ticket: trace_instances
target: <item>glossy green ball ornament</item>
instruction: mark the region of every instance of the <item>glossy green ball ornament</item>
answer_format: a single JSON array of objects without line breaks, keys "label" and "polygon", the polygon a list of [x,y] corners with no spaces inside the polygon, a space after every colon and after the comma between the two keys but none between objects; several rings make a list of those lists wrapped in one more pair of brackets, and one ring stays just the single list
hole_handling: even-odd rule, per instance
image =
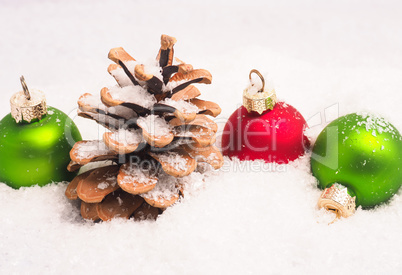
[{"label": "glossy green ball ornament", "polygon": [[81,136],[77,127],[73,121],[63,112],[55,108],[46,105],[41,92],[37,91],[32,91],[30,100],[24,100],[22,92],[15,99],[15,95],[11,101],[12,109],[12,113],[4,117],[0,122],[0,181],[14,188],[26,187],[36,185],[43,186],[51,182],[70,181],[75,175],[75,173],[68,172],[66,168],[70,161],[69,152],[76,141],[81,140]]},{"label": "glossy green ball ornament", "polygon": [[325,190],[320,199],[319,205],[333,211],[339,211],[344,217],[349,216],[347,208],[351,208],[355,198],[355,204],[364,208],[371,208],[388,200],[397,192],[402,183],[402,137],[398,130],[391,124],[381,117],[365,114],[352,113],[335,120],[325,127],[318,137],[312,150],[311,165],[312,173],[318,180],[319,187]]}]

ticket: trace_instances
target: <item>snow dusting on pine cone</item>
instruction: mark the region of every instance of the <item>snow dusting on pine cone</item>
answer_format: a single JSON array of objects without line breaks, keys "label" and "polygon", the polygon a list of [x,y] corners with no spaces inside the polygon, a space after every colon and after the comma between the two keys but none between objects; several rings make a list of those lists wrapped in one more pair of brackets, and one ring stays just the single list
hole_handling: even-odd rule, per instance
[{"label": "snow dusting on pine cone", "polygon": [[108,66],[108,71],[115,79],[118,85],[101,89],[100,98],[87,93],[82,95],[78,100],[79,109],[78,114],[82,117],[91,119],[110,130],[103,135],[103,140],[80,141],[76,143],[70,153],[71,161],[67,170],[74,171],[90,163],[99,163],[99,167],[82,173],[72,180],[66,190],[66,195],[69,199],[81,201],[81,214],[83,218],[96,221],[100,219],[106,221],[118,217],[127,219],[132,217],[136,220],[155,219],[168,207],[177,202],[184,193],[193,172],[201,172],[205,170],[205,165],[209,165],[214,169],[219,169],[223,164],[223,157],[214,145],[217,126],[208,116],[216,117],[221,111],[220,106],[213,102],[198,99],[201,93],[193,84],[199,83],[210,84],[212,80],[211,74],[205,69],[193,69],[192,65],[186,64],[181,61],[177,64],[173,63],[173,49],[176,39],[162,34],[160,50],[155,61],[144,64],[137,61],[122,48],[111,49],[108,56],[115,63]]}]

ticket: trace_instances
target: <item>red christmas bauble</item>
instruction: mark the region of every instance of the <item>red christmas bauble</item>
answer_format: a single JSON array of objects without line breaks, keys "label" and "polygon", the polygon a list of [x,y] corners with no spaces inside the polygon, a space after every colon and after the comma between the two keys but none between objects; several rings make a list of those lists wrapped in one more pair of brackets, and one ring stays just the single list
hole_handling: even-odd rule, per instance
[{"label": "red christmas bauble", "polygon": [[308,138],[304,135],[304,131],[307,127],[307,123],[301,114],[292,106],[283,102],[276,102],[275,91],[264,91],[264,79],[258,71],[252,70],[249,75],[251,81],[251,73],[257,73],[260,77],[262,81],[263,87],[257,94],[253,95],[249,94],[246,88],[243,97],[245,106],[240,107],[231,115],[226,124],[222,136],[222,153],[227,156],[231,157],[236,157],[242,160],[254,160],[261,159],[267,162],[273,162],[282,164],[296,159],[304,154],[305,150],[310,144]]}]

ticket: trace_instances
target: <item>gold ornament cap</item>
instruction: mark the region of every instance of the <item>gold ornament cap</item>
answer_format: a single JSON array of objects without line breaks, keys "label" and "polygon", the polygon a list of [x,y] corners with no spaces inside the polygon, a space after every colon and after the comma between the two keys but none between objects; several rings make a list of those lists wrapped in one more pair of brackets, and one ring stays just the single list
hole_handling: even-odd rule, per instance
[{"label": "gold ornament cap", "polygon": [[47,108],[45,95],[42,91],[34,90],[30,92],[26,84],[23,76],[21,76],[20,79],[23,91],[18,92],[12,96],[10,100],[11,108],[11,116],[15,119],[17,123],[24,121],[30,123],[32,120],[37,119],[41,120],[43,116],[47,114]]},{"label": "gold ornament cap", "polygon": [[264,111],[268,110],[272,110],[277,102],[276,94],[274,89],[266,90],[265,87],[265,82],[264,78],[258,70],[254,69],[250,71],[249,78],[251,83],[252,78],[251,77],[252,73],[256,74],[260,77],[262,84],[262,88],[259,90],[255,90],[255,87],[252,85],[244,90],[243,95],[243,105],[247,110],[249,112],[253,111],[257,112],[261,115]]},{"label": "gold ornament cap", "polygon": [[348,194],[348,190],[346,186],[336,183],[329,188],[324,189],[318,201],[318,208],[324,208],[329,211],[332,211],[336,213],[338,218],[342,216],[346,218],[354,214],[355,213],[356,205],[355,201],[357,197],[353,197]]}]

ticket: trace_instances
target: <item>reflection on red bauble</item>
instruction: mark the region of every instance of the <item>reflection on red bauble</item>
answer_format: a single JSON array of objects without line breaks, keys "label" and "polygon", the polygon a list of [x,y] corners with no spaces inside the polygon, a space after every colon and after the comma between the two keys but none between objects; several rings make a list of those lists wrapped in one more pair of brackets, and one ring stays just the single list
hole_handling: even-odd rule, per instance
[{"label": "reflection on red bauble", "polygon": [[308,138],[304,135],[304,131],[307,127],[307,123],[301,114],[292,106],[283,102],[277,102],[272,110],[267,110],[260,114],[254,111],[248,112],[244,106],[237,109],[230,117],[225,126],[222,138],[222,151],[224,155],[231,157],[236,157],[242,160],[254,160],[261,159],[267,162],[284,163],[294,160],[303,155],[309,144]]}]

